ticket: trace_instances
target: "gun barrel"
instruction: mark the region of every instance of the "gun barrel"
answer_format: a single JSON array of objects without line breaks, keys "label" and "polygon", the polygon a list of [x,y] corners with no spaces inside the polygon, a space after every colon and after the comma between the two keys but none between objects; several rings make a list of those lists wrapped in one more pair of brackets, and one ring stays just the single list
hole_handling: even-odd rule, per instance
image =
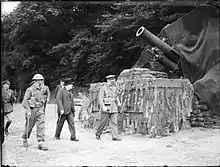
[{"label": "gun barrel", "polygon": [[179,56],[173,48],[164,42],[152,33],[146,29],[146,28],[142,26],[143,27],[140,27],[136,33],[137,38],[138,37],[140,36],[146,40],[150,45],[154,47],[155,46],[162,50],[170,60],[176,63],[178,62],[179,58]]},{"label": "gun barrel", "polygon": [[178,65],[167,58],[168,57],[162,56],[164,57],[159,57],[157,60],[157,61],[167,67],[172,71],[175,71],[178,67]]}]

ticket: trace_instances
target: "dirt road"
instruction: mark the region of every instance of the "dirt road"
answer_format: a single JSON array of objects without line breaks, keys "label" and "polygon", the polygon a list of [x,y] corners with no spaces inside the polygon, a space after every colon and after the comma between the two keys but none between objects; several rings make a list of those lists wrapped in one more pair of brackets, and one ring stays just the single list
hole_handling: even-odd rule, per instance
[{"label": "dirt road", "polygon": [[29,140],[30,147],[26,150],[22,145],[22,141],[21,136],[24,129],[24,111],[20,104],[16,104],[13,118],[14,120],[12,125],[10,128],[10,136],[6,138],[5,142],[2,146],[3,160],[2,164],[13,166],[49,166],[92,165],[102,166],[103,165],[127,165],[131,166],[136,165],[143,165],[147,166],[154,165],[205,165],[220,165],[220,130],[214,129],[194,128],[186,131],[182,131],[171,136],[159,139],[153,139],[139,134],[126,136],[122,134],[121,138],[124,139],[120,142],[111,140],[111,134],[104,134],[101,141],[95,140],[94,130],[83,129],[81,123],[76,123],[77,137],[81,140],[78,142],[73,142],[69,140],[69,133],[67,124],[65,122],[60,141],[53,141],[56,121],[57,117],[55,111],[55,105],[52,104],[48,105],[46,112],[46,142],[49,148],[47,152],[37,150],[36,131],[35,127]]}]

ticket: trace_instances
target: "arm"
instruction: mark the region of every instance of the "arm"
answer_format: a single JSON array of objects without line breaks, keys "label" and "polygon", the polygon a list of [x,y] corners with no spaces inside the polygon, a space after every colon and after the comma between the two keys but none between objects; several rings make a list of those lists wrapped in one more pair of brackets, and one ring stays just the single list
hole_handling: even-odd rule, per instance
[{"label": "arm", "polygon": [[63,103],[62,102],[62,98],[63,90],[61,89],[59,89],[57,93],[56,99],[59,110],[63,110],[64,111]]},{"label": "arm", "polygon": [[10,90],[11,96],[10,100],[11,102],[12,105],[16,100],[16,96],[14,91],[12,90]]},{"label": "arm", "polygon": [[31,111],[28,101],[30,99],[31,95],[31,90],[29,89],[27,89],[24,96],[22,103],[22,104],[26,111],[31,112]]},{"label": "arm", "polygon": [[71,107],[72,112],[75,113],[74,100],[74,98],[72,94],[71,95],[72,99],[71,97],[72,100]]},{"label": "arm", "polygon": [[47,87],[47,102],[49,102],[50,96],[50,91],[48,85]]},{"label": "arm", "polygon": [[57,85],[55,91],[54,97],[56,98],[59,88],[60,88],[59,85]]},{"label": "arm", "polygon": [[116,86],[116,98],[118,106],[121,106],[121,102],[119,98],[120,93],[121,93]]},{"label": "arm", "polygon": [[99,95],[98,99],[99,97],[98,101],[99,99],[99,103],[102,109],[103,108],[105,107],[103,100],[104,96],[104,88],[103,86],[100,90]]}]

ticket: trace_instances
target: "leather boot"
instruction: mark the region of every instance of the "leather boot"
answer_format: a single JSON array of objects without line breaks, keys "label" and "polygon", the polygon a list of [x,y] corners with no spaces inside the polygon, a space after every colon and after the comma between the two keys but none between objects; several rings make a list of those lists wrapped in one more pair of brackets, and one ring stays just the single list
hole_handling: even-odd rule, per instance
[{"label": "leather boot", "polygon": [[43,143],[45,142],[39,142],[38,147],[39,150],[47,151],[48,149],[48,147]]},{"label": "leather boot", "polygon": [[23,145],[24,147],[28,147],[28,144],[27,139],[24,139],[23,141]]},{"label": "leather boot", "polygon": [[8,136],[9,134],[8,129],[12,121],[8,121],[6,124],[5,129],[5,135]]}]

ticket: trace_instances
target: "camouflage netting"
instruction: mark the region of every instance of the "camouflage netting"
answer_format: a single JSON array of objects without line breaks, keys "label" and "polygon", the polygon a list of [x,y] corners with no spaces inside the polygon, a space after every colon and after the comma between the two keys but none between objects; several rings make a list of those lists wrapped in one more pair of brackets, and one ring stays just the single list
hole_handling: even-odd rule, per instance
[{"label": "camouflage netting", "polygon": [[127,69],[122,71],[118,78],[119,81],[125,81],[135,79],[152,78],[167,78],[168,76],[167,74],[163,72],[153,71],[152,71],[147,68],[133,68],[131,69]]},{"label": "camouflage netting", "polygon": [[[119,89],[119,98],[122,103],[122,107],[118,109],[123,113],[119,116],[119,129],[122,131],[130,131],[143,133],[153,135],[154,137],[158,135],[162,136],[168,132],[177,132],[187,123],[191,110],[193,94],[193,87],[190,82],[186,79],[178,79],[156,78],[158,77],[167,76],[163,73],[151,71],[147,69],[131,69],[129,70],[124,70],[119,76],[117,81],[117,85]],[[92,100],[93,106],[93,110],[97,111],[99,110],[98,101],[98,94],[100,87],[103,83],[98,83],[96,84],[92,84],[90,90],[90,96]]]},{"label": "camouflage netting", "polygon": [[[152,133],[156,135],[160,135],[164,133],[164,131],[170,130],[176,133],[187,120],[187,116],[189,116],[191,111],[192,102],[193,94],[193,87],[190,82],[186,79],[172,79],[148,77],[144,78],[140,79],[140,76],[134,77],[131,81],[129,78],[135,70],[135,74],[139,69],[132,69],[130,70],[123,71],[119,77],[118,83],[118,87],[120,91],[119,97],[122,103],[122,112],[127,113],[142,113],[142,117],[147,124],[146,129],[148,134]],[[136,127],[140,126],[140,121],[136,120],[132,120],[129,122],[134,122],[135,126]],[[131,124],[127,125],[124,120],[122,129],[125,130]],[[152,73],[148,75],[154,74],[153,70],[148,72]],[[119,79],[124,78],[123,82]],[[155,72],[157,75],[161,72]],[[126,81],[124,76],[128,77]]]}]

